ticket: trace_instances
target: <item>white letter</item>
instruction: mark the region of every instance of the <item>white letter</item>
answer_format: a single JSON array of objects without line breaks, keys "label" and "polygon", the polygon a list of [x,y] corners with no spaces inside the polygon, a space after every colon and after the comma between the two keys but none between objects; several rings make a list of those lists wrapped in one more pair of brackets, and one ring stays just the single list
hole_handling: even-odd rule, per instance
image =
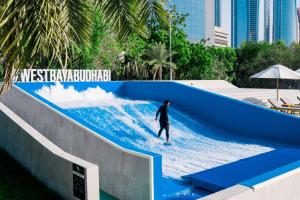
[{"label": "white letter", "polygon": [[43,80],[43,75],[42,77],[43,70],[42,69],[38,69],[37,72],[37,82],[42,82]]},{"label": "white letter", "polygon": [[72,70],[67,70],[68,72],[67,81],[69,82],[73,82],[73,77]]},{"label": "white letter", "polygon": [[91,81],[92,77],[91,76],[91,70],[85,70],[86,72],[86,81]]},{"label": "white letter", "polygon": [[48,71],[50,70],[46,69],[44,71],[44,81],[48,82]]},{"label": "white letter", "polygon": [[73,70],[74,74],[74,81],[77,82],[80,80],[79,74],[79,70]]},{"label": "white letter", "polygon": [[91,74],[92,78],[91,77],[92,81],[97,81],[97,71],[96,70],[92,70],[92,76]]},{"label": "white letter", "polygon": [[36,69],[31,69],[31,77],[30,75],[31,79],[31,82],[36,82],[35,77],[36,79]]},{"label": "white letter", "polygon": [[63,80],[62,74],[62,70],[57,70],[57,75],[56,79],[58,82],[62,82]]},{"label": "white letter", "polygon": [[84,82],[85,80],[85,70],[79,70],[80,72],[80,81]]},{"label": "white letter", "polygon": [[108,81],[109,79],[109,71],[107,70],[102,70],[104,71],[103,76],[103,81]]},{"label": "white letter", "polygon": [[55,82],[56,81],[55,78],[55,70],[51,69],[50,72],[50,82]]},{"label": "white letter", "polygon": [[26,69],[24,69],[21,73],[21,82],[29,82],[30,76],[30,70]]},{"label": "white letter", "polygon": [[63,81],[66,82],[67,80],[67,76],[68,70],[64,70],[66,69],[62,70]]},{"label": "white letter", "polygon": [[103,70],[98,70],[98,75],[97,79],[99,79],[96,81],[103,81],[103,75],[102,74]]}]

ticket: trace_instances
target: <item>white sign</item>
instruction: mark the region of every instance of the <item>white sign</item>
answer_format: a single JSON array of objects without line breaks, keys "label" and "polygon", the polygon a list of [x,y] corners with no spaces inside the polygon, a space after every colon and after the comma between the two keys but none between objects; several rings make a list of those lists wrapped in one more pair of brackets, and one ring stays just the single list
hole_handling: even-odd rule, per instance
[{"label": "white sign", "polygon": [[110,81],[111,79],[111,71],[109,70],[69,70],[57,69],[59,70],[53,69],[24,69],[18,74],[14,77],[14,81],[16,82],[20,81],[21,82],[82,82],[103,81]]}]

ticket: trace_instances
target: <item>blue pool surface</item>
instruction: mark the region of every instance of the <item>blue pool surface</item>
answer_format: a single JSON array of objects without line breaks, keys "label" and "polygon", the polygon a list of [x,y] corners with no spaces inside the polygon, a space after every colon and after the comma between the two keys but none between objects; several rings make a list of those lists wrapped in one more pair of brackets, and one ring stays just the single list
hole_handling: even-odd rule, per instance
[{"label": "blue pool surface", "polygon": [[244,158],[273,150],[275,147],[273,144],[263,143],[229,134],[210,126],[210,125],[195,119],[182,111],[171,106],[169,112],[171,125],[170,130],[171,146],[164,145],[165,139],[164,134],[161,139],[157,139],[157,133],[159,126],[158,122],[154,120],[156,112],[160,105],[158,102],[141,102],[129,101],[129,104],[102,106],[86,108],[79,108],[65,109],[71,114],[83,120],[98,129],[100,133],[104,132],[114,137],[123,142],[144,150],[160,154],[163,156],[163,175],[170,178],[179,179],[183,176],[221,165]]}]

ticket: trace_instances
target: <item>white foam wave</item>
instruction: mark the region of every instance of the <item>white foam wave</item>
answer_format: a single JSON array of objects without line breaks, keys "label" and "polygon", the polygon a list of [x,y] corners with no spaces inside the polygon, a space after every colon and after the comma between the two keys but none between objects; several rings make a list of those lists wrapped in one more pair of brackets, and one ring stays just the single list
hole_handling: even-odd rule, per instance
[{"label": "white foam wave", "polygon": [[97,86],[96,88],[88,88],[82,91],[77,91],[74,86],[64,87],[60,82],[56,82],[55,85],[48,86],[44,86],[40,89],[35,92],[42,97],[55,104],[63,108],[77,108],[84,107],[107,106],[120,106],[125,104],[146,103],[143,101],[131,101],[124,99],[118,98],[112,92],[107,92],[101,88]]}]

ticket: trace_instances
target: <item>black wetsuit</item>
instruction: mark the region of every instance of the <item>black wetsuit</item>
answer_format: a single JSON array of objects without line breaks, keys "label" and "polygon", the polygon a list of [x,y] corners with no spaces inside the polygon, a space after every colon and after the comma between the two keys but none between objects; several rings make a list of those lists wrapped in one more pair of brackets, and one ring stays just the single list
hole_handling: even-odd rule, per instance
[{"label": "black wetsuit", "polygon": [[160,129],[158,133],[158,136],[159,138],[164,128],[166,131],[166,136],[168,141],[169,137],[169,125],[168,110],[168,106],[164,105],[160,107],[156,114],[156,118],[157,118],[159,113],[160,113],[160,120],[159,118],[160,125]]}]

